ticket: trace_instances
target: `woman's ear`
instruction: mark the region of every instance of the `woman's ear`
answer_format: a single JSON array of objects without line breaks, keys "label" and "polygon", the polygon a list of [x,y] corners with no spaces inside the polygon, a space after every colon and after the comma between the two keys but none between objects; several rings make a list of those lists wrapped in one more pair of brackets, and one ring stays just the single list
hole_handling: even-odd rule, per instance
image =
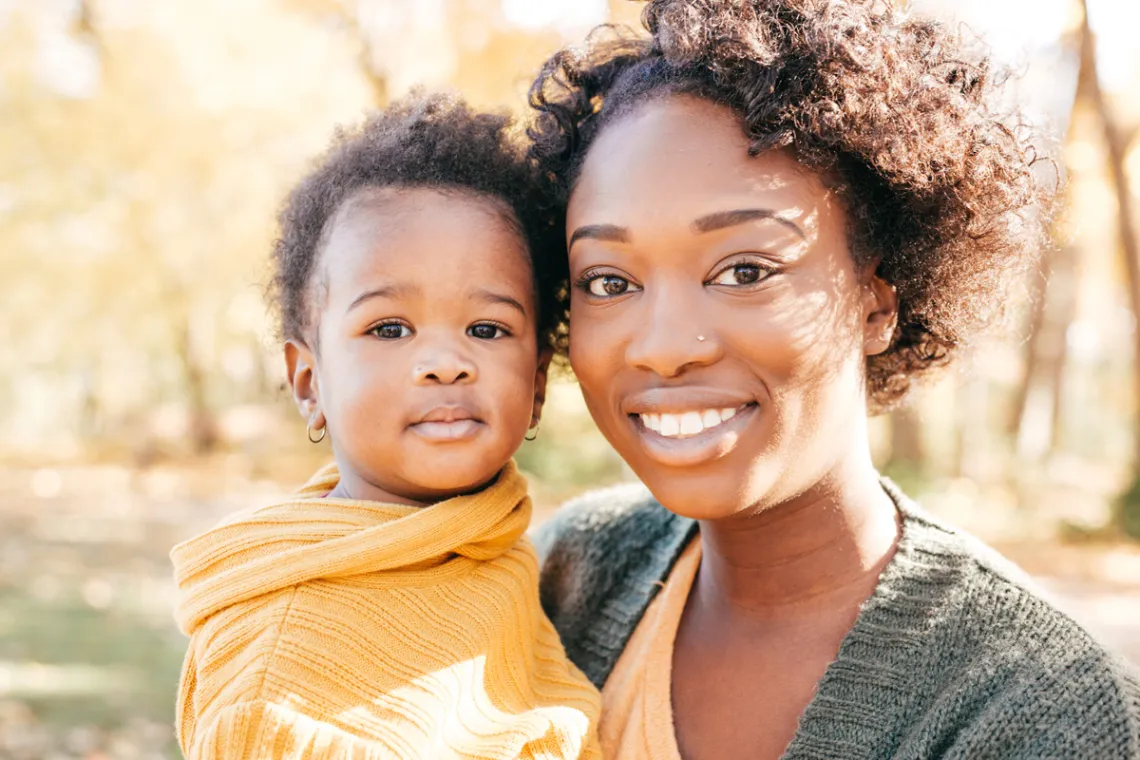
[{"label": "woman's ear", "polygon": [[863,285],[864,319],[864,352],[866,356],[882,354],[890,348],[897,324],[898,314],[898,302],[897,289],[872,270]]},{"label": "woman's ear", "polygon": [[315,372],[315,358],[311,350],[301,340],[291,339],[285,342],[284,349],[288,381],[296,404],[301,414],[309,423],[310,428],[314,431],[322,429],[326,423],[320,402],[318,379]]},{"label": "woman's ear", "polygon": [[545,347],[540,350],[536,370],[534,388],[534,398],[532,410],[531,429],[538,425],[545,400],[549,367],[554,355],[553,348]]}]

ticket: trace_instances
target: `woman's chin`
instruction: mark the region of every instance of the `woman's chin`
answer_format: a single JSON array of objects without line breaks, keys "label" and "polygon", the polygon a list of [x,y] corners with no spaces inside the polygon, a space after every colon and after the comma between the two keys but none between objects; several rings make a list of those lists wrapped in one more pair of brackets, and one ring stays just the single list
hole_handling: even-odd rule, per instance
[{"label": "woman's chin", "polygon": [[658,502],[671,512],[685,518],[704,521],[712,521],[731,517],[751,508],[755,501],[747,498],[738,490],[725,488],[726,481],[722,478],[708,477],[643,478],[643,483],[647,486]]}]

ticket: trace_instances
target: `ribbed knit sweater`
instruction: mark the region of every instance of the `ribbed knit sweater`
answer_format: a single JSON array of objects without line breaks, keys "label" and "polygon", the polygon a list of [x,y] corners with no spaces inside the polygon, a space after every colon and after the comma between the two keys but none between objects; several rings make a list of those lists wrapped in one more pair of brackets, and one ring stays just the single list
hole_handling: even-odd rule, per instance
[{"label": "ribbed knit sweater", "polygon": [[238,759],[541,758],[546,759],[597,758],[598,692],[568,659],[538,601],[538,565],[534,550],[524,535],[532,512],[525,481],[511,463],[485,491],[421,508],[323,497],[338,483],[335,467],[323,469],[290,501],[236,516],[172,550],[176,579],[183,596],[176,619],[191,639],[182,674],[178,707],[178,737],[187,759]]},{"label": "ribbed knit sweater", "polygon": [[[1071,619],[1043,599],[1020,571],[977,540],[930,517],[889,482],[883,482],[904,520],[898,548],[807,706],[783,760],[833,759],[854,760],[886,759],[1037,760],[1048,758],[1140,759],[1140,678]],[[543,561],[541,588],[543,605],[562,638],[567,653],[596,685],[602,687],[641,617],[699,526],[664,509],[640,486],[595,492],[563,507],[534,537]]]}]

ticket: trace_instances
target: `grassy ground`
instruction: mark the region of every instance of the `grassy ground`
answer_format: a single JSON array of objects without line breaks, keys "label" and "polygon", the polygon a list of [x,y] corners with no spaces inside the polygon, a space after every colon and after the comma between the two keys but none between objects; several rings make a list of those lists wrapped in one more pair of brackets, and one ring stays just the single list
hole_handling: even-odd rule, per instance
[{"label": "grassy ground", "polygon": [[[270,501],[286,487],[258,477],[240,463],[224,458],[190,468],[157,467],[143,472],[108,466],[54,470],[0,469],[0,758],[7,760],[155,760],[179,757],[173,739],[174,697],[185,641],[172,622],[173,591],[168,558],[169,547],[237,508]],[[1060,546],[1035,540],[1022,543],[1005,536],[1001,548],[1042,578],[1059,603],[1116,646],[1140,663],[1140,549],[1114,545]],[[555,477],[538,484],[541,506],[547,507],[570,492],[569,482]],[[598,465],[607,477],[617,474]]]}]

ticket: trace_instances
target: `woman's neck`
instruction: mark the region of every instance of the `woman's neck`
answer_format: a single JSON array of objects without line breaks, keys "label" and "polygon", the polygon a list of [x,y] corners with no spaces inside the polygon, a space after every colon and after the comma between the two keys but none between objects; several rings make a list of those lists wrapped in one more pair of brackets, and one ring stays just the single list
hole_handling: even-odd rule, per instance
[{"label": "woman's neck", "polygon": [[838,603],[866,599],[893,553],[902,527],[894,503],[884,491],[868,456],[837,467],[828,478],[787,502],[756,513],[701,523],[702,557],[698,586],[701,602],[737,617],[786,620],[825,614]]}]

